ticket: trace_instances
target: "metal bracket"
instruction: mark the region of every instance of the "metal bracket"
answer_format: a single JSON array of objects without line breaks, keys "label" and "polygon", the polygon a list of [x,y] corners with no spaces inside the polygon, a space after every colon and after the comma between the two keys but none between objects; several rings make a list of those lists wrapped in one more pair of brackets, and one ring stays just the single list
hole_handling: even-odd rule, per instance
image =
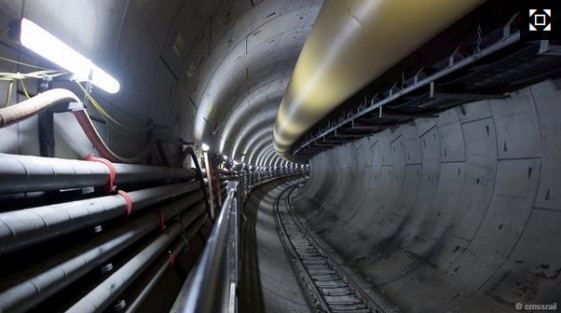
[{"label": "metal bracket", "polygon": [[544,40],[540,41],[540,48],[538,54],[541,55],[557,56],[561,56],[561,45],[555,45],[550,42],[552,41],[547,40]]}]

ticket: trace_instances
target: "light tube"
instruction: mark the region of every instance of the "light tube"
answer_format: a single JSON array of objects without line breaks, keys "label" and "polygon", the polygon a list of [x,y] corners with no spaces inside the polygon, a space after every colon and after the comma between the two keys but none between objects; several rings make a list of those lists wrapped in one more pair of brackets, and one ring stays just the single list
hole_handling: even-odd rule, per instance
[{"label": "light tube", "polygon": [[74,50],[57,38],[30,20],[23,18],[21,22],[20,41],[23,46],[70,72],[74,75],[73,79],[81,81],[91,81],[92,84],[112,94],[116,93],[120,90],[120,86],[119,82],[89,60]]}]

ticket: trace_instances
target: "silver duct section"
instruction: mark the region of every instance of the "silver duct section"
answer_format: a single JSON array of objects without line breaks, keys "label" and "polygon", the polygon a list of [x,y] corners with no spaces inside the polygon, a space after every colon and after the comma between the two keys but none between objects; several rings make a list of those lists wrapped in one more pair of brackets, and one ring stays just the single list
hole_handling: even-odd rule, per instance
[{"label": "silver duct section", "polygon": [[[0,312],[24,312],[73,282],[93,269],[99,266],[104,262],[158,228],[160,224],[160,217],[155,214],[148,214],[123,227],[107,232],[91,241],[62,253],[54,257],[42,261],[37,264],[38,272],[26,279],[15,284],[9,289],[0,294]],[[160,209],[164,220],[168,221],[179,213],[183,212],[189,207],[201,200],[200,194],[185,197],[178,201],[169,204]],[[187,225],[205,209],[201,204],[192,209],[182,217],[183,224]],[[177,222],[173,227],[178,228]]]},{"label": "silver duct section", "polygon": [[[1,255],[52,239],[88,227],[92,227],[113,219],[126,217],[127,201],[120,195],[111,195],[103,197],[45,206],[35,208],[4,213],[0,213],[0,255]],[[132,200],[132,214],[158,203],[196,190],[200,188],[198,182],[190,182],[175,185],[156,187],[132,192],[128,194]]]},{"label": "silver duct section", "polygon": [[116,300],[120,293],[128,286],[153,262],[155,258],[163,252],[165,248],[171,244],[180,234],[182,230],[182,225],[189,225],[194,221],[198,214],[203,211],[203,207],[199,206],[198,211],[194,210],[183,215],[176,224],[169,227],[138,254],[112,275],[89,293],[69,309],[66,313],[78,313],[99,312],[104,310],[112,301]]},{"label": "silver duct section", "polygon": [[[0,154],[0,194],[17,193],[35,191],[48,191],[72,188],[97,187],[105,185],[109,181],[110,172],[108,167],[101,163],[97,162],[15,155]],[[195,170],[114,163],[116,175],[115,184],[123,184],[179,180],[189,180],[195,178]]]}]

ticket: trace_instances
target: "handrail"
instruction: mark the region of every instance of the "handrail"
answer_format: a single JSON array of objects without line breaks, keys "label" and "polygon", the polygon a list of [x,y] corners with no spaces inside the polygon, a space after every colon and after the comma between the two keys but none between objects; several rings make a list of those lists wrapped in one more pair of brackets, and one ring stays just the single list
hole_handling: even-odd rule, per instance
[{"label": "handrail", "polygon": [[188,313],[229,312],[237,312],[237,297],[236,293],[238,282],[239,236],[239,218],[241,210],[240,191],[242,187],[238,181],[229,181],[228,186],[228,195],[222,206],[220,214],[207,241],[204,251],[195,268],[190,275],[186,283],[187,289],[179,312]]},{"label": "handrail", "polygon": [[257,184],[264,183],[272,179],[305,173],[302,169],[291,172],[278,171],[277,175],[272,171],[264,171],[268,175],[251,182],[255,185],[250,186],[246,176],[251,173],[246,172],[238,173],[234,180],[228,181],[226,198],[221,207],[221,211],[214,225],[203,252],[196,265],[189,275],[171,311],[175,313],[200,313],[221,312],[236,313],[238,306],[237,302],[238,298],[237,293],[239,273],[238,274],[240,255],[240,219],[243,209],[242,207],[248,192],[252,190],[245,187],[253,187]]}]

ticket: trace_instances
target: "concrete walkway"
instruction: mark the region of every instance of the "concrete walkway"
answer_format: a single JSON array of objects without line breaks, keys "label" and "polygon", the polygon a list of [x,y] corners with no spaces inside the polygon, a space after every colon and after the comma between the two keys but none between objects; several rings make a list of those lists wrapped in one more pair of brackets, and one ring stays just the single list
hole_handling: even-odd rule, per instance
[{"label": "concrete walkway", "polygon": [[284,247],[280,239],[276,225],[274,210],[275,198],[290,184],[291,180],[285,178],[284,180],[268,183],[254,191],[244,210],[244,214],[247,219],[242,226],[242,256],[240,284],[240,312],[273,312],[277,313],[294,312],[315,312],[306,290],[301,285],[299,275]]}]

